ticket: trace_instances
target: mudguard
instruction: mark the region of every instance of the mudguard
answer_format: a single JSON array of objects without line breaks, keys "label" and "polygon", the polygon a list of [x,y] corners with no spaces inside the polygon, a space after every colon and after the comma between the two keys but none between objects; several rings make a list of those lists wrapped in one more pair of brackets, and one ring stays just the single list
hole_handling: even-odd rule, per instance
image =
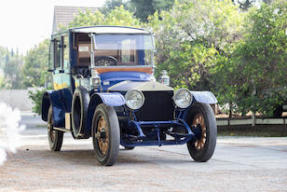
[{"label": "mudguard", "polygon": [[121,106],[125,104],[125,99],[123,95],[117,92],[113,93],[96,93],[91,96],[89,105],[88,110],[88,116],[86,120],[87,121],[85,125],[86,125],[84,132],[85,132],[85,135],[90,135],[91,133],[91,126],[94,113],[94,112],[96,108],[99,104],[103,103],[109,106],[115,107],[117,106]]},{"label": "mudguard", "polygon": [[213,93],[208,91],[190,91],[193,96],[193,97],[195,101],[196,102],[210,104],[216,104],[217,102],[217,100]]},{"label": "mudguard", "polygon": [[125,99],[123,95],[119,93],[115,92],[117,93],[96,93],[96,95],[98,95],[101,99],[102,103],[106,104],[106,105],[114,107],[115,106],[121,106],[125,104]]},{"label": "mudguard", "polygon": [[71,91],[68,89],[60,89],[62,90],[52,91],[46,91],[43,96],[42,101],[42,120],[47,121],[48,110],[49,110],[50,105],[52,105],[53,110],[53,117],[54,123],[52,124],[56,127],[64,127],[65,125],[65,113],[67,112],[71,113],[72,96]]}]

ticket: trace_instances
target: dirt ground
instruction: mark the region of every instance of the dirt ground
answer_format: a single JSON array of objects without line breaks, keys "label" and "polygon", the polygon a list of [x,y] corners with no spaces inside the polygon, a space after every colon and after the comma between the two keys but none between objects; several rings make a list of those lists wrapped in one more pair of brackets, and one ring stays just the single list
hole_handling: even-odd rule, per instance
[{"label": "dirt ground", "polygon": [[138,147],[131,151],[121,150],[116,164],[111,167],[104,167],[97,164],[93,152],[91,140],[82,140],[76,141],[68,134],[65,135],[62,152],[49,152],[46,131],[44,128],[28,128],[22,135],[24,146],[20,148],[16,154],[10,154],[7,161],[0,169],[0,191],[37,191],[41,192],[50,191],[168,191],[216,191],[220,192],[241,191],[287,191],[287,138],[225,137],[219,137],[215,154],[211,160],[206,163],[197,163],[191,160],[185,145],[178,146],[150,147]]}]

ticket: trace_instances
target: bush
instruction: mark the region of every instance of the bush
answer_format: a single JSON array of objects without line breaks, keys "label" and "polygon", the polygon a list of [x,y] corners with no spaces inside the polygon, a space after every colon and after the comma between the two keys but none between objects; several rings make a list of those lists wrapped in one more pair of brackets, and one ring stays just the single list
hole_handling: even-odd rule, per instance
[{"label": "bush", "polygon": [[33,106],[32,110],[33,112],[39,114],[40,116],[41,112],[41,107],[43,94],[45,93],[46,89],[36,89],[38,90],[33,90],[28,92],[29,96],[29,97],[32,101],[33,102]]}]

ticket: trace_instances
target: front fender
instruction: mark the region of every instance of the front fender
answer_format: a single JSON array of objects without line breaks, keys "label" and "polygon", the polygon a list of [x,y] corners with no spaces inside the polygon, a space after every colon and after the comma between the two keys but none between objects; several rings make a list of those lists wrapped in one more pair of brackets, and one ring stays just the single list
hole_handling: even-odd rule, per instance
[{"label": "front fender", "polygon": [[208,91],[190,91],[193,96],[194,100],[199,103],[214,104],[218,103],[217,102],[217,100],[213,93]]},{"label": "front fender", "polygon": [[109,106],[113,106],[111,107],[117,106],[121,106],[125,104],[125,99],[123,95],[119,93],[115,92],[116,93],[96,93],[100,98],[102,102],[103,103]]},{"label": "front fender", "polygon": [[117,92],[113,93],[96,93],[91,96],[90,101],[88,108],[88,116],[86,120],[85,135],[90,135],[91,133],[91,129],[92,121],[95,109],[99,104],[103,103],[107,105],[112,107],[121,106],[125,104],[125,99],[123,95]]}]

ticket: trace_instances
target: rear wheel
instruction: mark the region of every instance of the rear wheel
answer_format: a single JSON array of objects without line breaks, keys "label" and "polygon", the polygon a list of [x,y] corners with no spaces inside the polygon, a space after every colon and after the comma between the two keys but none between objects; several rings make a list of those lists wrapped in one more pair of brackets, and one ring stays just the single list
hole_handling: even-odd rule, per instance
[{"label": "rear wheel", "polygon": [[89,103],[90,100],[88,91],[83,87],[79,86],[81,87],[77,87],[75,91],[74,91],[72,103],[72,113],[71,111],[72,117],[72,131],[73,137],[79,139],[86,138],[84,131],[87,114],[88,107]]},{"label": "rear wheel", "polygon": [[96,157],[97,160],[101,165],[110,166],[114,164],[117,158],[119,150],[120,140],[120,132],[118,120],[115,110],[111,107],[104,104],[101,104],[97,106],[97,107],[94,114],[92,124],[92,130],[93,144]]},{"label": "rear wheel", "polygon": [[187,143],[187,145],[189,152],[191,156],[195,161],[204,162],[208,161],[212,156],[214,152],[216,144],[217,131],[216,122],[212,108],[207,104],[199,103],[195,103],[192,107],[190,111],[189,117],[186,121],[191,125],[197,127],[197,129],[201,129],[199,131],[199,135],[195,138]]},{"label": "rear wheel", "polygon": [[53,123],[52,106],[49,107],[48,116],[48,136],[49,146],[51,151],[60,151],[62,146],[63,141],[63,137],[64,133],[60,131],[52,129],[54,128]]}]

